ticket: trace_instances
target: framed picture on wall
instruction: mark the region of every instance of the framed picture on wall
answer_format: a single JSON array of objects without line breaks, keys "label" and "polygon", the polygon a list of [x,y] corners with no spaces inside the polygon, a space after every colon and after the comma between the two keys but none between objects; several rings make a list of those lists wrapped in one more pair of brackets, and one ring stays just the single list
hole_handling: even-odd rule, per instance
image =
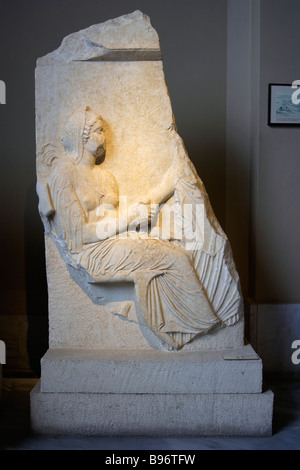
[{"label": "framed picture on wall", "polygon": [[297,80],[291,84],[275,84],[273,83],[269,84],[269,95],[268,103],[269,107],[268,112],[268,126],[300,126],[300,80]]}]

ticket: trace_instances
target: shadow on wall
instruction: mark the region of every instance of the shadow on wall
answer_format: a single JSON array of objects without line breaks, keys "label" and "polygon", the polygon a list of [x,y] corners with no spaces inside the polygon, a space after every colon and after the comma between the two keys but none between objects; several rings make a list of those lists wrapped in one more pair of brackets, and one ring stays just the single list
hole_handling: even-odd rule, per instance
[{"label": "shadow on wall", "polygon": [[225,230],[225,164],[225,150],[223,146],[216,143],[210,146],[208,142],[202,142],[199,140],[184,140],[184,134],[179,133],[183,139],[188,155],[205,187],[207,193],[214,213],[223,230]]},{"label": "shadow on wall", "polygon": [[31,368],[33,375],[40,376],[40,360],[48,348],[48,303],[44,240],[44,229],[38,213],[38,201],[34,182],[30,187],[27,193],[24,224],[25,250],[25,266],[26,288],[26,308],[28,325],[27,336],[27,350],[30,370]]}]

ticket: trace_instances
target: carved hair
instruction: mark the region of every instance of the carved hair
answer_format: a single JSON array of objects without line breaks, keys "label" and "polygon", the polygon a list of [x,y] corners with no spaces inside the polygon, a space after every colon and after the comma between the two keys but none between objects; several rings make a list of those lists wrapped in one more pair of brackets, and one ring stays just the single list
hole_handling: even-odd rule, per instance
[{"label": "carved hair", "polygon": [[85,117],[85,125],[83,131],[83,141],[85,144],[88,140],[90,136],[90,132],[92,127],[98,119],[102,120],[102,117],[96,114],[92,111],[90,107],[88,107],[86,108]]},{"label": "carved hair", "polygon": [[72,156],[76,164],[80,162],[83,155],[84,145],[89,139],[91,129],[93,125],[98,119],[102,119],[100,116],[93,112],[91,108],[87,105],[85,112],[79,112],[75,113],[70,117],[65,126],[63,131],[63,135],[61,139],[62,144],[66,151],[68,151]]}]

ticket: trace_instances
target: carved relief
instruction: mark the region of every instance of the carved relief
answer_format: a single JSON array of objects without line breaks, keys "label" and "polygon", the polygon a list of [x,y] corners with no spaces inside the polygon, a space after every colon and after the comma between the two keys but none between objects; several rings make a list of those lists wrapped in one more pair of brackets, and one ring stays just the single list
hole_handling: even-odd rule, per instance
[{"label": "carved relief", "polygon": [[104,283],[126,281],[134,282],[137,303],[115,302],[108,305],[110,311],[127,319],[147,326],[158,336],[168,349],[178,349],[197,336],[234,324],[238,321],[242,311],[238,277],[235,270],[227,238],[216,221],[203,185],[187,155],[182,142],[175,129],[168,130],[172,153],[172,164],[157,186],[127,208],[126,194],[119,194],[118,183],[113,175],[101,166],[106,154],[105,121],[89,107],[73,114],[65,124],[60,136],[61,146],[48,142],[41,148],[37,160],[39,209],[46,233],[54,239],[66,263],[86,274],[86,283],[93,283],[100,286]]}]

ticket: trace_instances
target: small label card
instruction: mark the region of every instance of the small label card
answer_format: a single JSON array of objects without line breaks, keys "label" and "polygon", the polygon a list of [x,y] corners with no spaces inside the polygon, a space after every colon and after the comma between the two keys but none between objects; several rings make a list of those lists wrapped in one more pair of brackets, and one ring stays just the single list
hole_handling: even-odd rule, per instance
[{"label": "small label card", "polygon": [[223,359],[226,360],[258,360],[259,358],[260,357],[255,354],[241,355],[234,353],[228,353],[223,355]]}]

